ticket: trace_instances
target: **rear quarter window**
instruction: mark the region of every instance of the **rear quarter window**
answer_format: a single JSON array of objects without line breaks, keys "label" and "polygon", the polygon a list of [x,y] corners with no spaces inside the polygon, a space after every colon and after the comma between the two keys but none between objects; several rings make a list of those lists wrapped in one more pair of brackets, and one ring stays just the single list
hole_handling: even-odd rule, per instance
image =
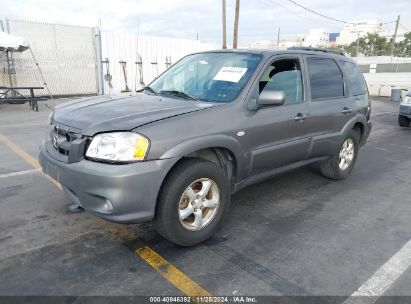
[{"label": "rear quarter window", "polygon": [[364,80],[357,65],[355,63],[344,61],[339,61],[339,63],[343,71],[346,83],[347,84],[349,89],[350,95],[354,96],[358,95],[362,95],[366,93],[366,88]]}]

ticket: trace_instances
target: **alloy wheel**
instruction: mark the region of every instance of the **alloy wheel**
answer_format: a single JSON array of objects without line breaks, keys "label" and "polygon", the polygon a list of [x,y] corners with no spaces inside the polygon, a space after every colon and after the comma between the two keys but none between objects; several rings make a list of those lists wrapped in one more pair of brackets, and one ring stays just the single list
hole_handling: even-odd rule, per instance
[{"label": "alloy wheel", "polygon": [[178,212],[180,222],[185,229],[193,231],[201,230],[209,224],[214,218],[220,206],[220,191],[216,183],[212,180],[208,178],[202,178],[194,181],[186,188],[180,199]]}]

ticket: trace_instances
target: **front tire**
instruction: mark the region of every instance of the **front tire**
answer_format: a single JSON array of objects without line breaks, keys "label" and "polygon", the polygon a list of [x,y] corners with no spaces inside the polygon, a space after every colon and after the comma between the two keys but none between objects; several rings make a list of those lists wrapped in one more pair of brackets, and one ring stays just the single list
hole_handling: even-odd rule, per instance
[{"label": "front tire", "polygon": [[229,181],[223,169],[211,162],[197,159],[187,159],[178,165],[169,175],[166,179],[159,194],[154,221],[154,226],[161,235],[170,241],[179,245],[186,246],[191,246],[196,245],[208,239],[218,230],[229,207],[230,197],[230,186]]},{"label": "front tire", "polygon": [[405,116],[401,115],[400,116],[399,114],[398,119],[399,126],[404,127],[410,127],[410,125],[411,119]]},{"label": "front tire", "polygon": [[359,147],[360,137],[360,133],[358,129],[354,129],[349,132],[348,136],[344,139],[343,143],[340,148],[339,152],[338,152],[326,161],[321,164],[320,168],[322,175],[326,177],[331,179],[340,180],[344,179],[348,176],[352,169],[356,161],[357,156]]}]

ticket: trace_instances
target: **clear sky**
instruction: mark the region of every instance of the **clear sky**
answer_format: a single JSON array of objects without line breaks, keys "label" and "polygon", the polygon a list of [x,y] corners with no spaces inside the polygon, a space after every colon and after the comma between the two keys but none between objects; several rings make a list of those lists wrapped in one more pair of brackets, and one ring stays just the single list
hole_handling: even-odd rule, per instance
[{"label": "clear sky", "polygon": [[[103,30],[109,30],[137,32],[138,17],[140,21],[140,34],[186,38],[196,38],[197,32],[201,41],[221,44],[221,0],[74,0],[0,0],[0,18],[4,18],[90,26],[96,25],[101,17]],[[240,46],[247,46],[252,41],[266,39],[275,40],[277,35],[278,27],[281,27],[281,35],[307,34],[310,28],[326,28],[333,32],[337,32],[341,29],[342,23],[331,21],[312,14],[300,8],[286,0],[241,0],[240,17],[239,42]],[[411,17],[410,0],[394,0],[390,1],[374,0],[347,0],[341,1],[319,0],[294,0],[309,8],[325,15],[346,21],[373,19],[379,18],[383,22],[390,22],[395,20],[397,15],[401,15],[401,22],[406,28],[411,29]],[[228,43],[231,44],[233,26],[235,0],[227,0],[227,23]],[[393,28],[394,24],[384,25],[389,29]]]}]

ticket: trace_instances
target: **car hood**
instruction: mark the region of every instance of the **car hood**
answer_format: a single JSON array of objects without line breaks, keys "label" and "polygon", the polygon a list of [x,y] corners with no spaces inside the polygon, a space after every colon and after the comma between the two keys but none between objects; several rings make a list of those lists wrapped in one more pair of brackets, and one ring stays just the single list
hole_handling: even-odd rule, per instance
[{"label": "car hood", "polygon": [[175,116],[216,106],[219,104],[204,102],[187,100],[176,98],[169,98],[139,93],[137,95],[124,97],[125,96],[102,96],[79,100],[61,105],[56,107],[54,117],[54,121],[59,124],[78,130],[79,133],[91,136],[97,133],[111,131],[122,131],[131,130],[140,126],[153,122]]}]

